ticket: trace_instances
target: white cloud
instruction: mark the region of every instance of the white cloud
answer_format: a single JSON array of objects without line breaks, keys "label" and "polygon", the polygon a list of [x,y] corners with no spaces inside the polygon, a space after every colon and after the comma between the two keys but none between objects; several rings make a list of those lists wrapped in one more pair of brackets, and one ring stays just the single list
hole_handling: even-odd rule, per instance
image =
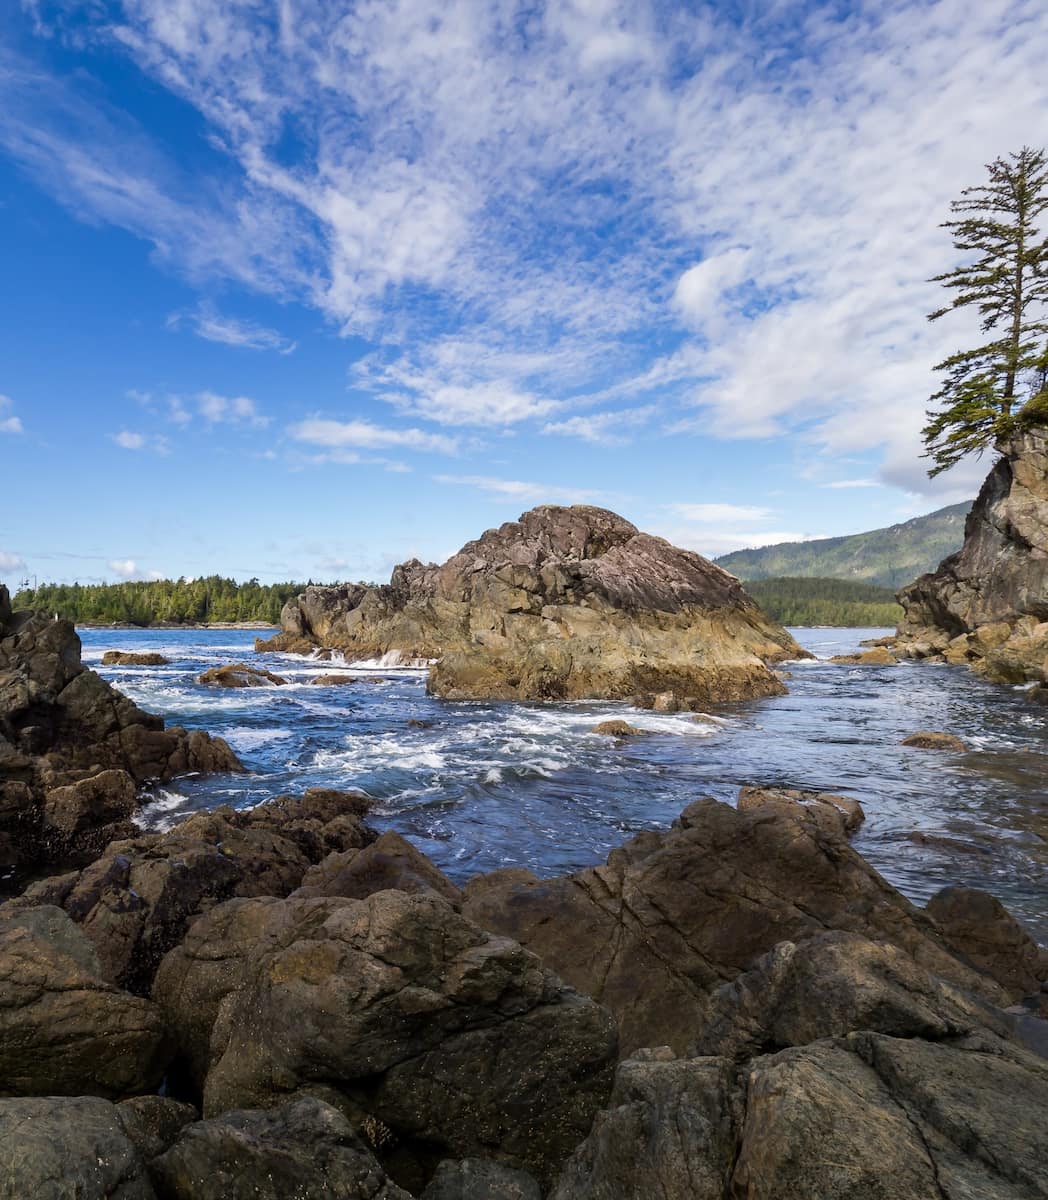
[{"label": "white cloud", "polygon": [[684,272],[679,279],[673,292],[673,301],[690,324],[700,327],[715,324],[727,317],[727,308],[734,307],[728,297],[729,292],[746,281],[750,262],[749,252],[741,248],[732,248],[702,261]]},{"label": "white cloud", "polygon": [[198,412],[209,424],[223,423],[249,426],[255,428],[265,428],[270,422],[270,418],[259,413],[253,400],[245,396],[227,397],[208,391],[198,393],[196,400]]},{"label": "white cloud", "polygon": [[26,562],[21,556],[11,552],[0,550],[0,571],[11,572],[23,571],[26,567]]},{"label": "white cloud", "polygon": [[298,345],[277,331],[254,322],[220,315],[209,305],[203,304],[191,314],[172,314],[167,323],[170,328],[179,328],[184,320],[188,320],[194,332],[203,339],[239,348],[262,350],[272,350],[284,355],[292,353]]},{"label": "white cloud", "polygon": [[807,533],[780,530],[742,531],[735,529],[717,529],[672,526],[660,528],[659,533],[674,544],[697,552],[711,558],[742,549],[753,549],[785,542],[811,541],[828,535],[820,533]]},{"label": "white cloud", "polygon": [[621,445],[628,441],[628,432],[636,429],[648,422],[658,410],[656,405],[575,416],[561,421],[547,423],[542,430],[543,434],[571,436],[599,445]]},{"label": "white cloud", "polygon": [[9,434],[14,435],[24,433],[23,423],[17,415],[4,416],[5,411],[9,411],[13,406],[13,401],[7,396],[0,393],[0,434]]},{"label": "white cloud", "polygon": [[476,475],[436,475],[433,480],[442,484],[471,487],[494,496],[505,497],[531,504],[589,504],[600,500],[603,494],[597,491],[515,480],[508,480]]},{"label": "white cloud", "polygon": [[139,574],[139,569],[137,563],[131,559],[124,560],[109,560],[107,564],[108,568],[114,573],[124,579],[131,579],[135,577]]},{"label": "white cloud", "polygon": [[124,430],[118,433],[111,435],[113,441],[122,448],[135,451],[140,450],[145,448],[147,444],[147,438],[144,434],[132,431]]},{"label": "white cloud", "polygon": [[416,428],[396,429],[379,426],[367,420],[361,419],[346,421],[318,418],[311,418],[288,427],[287,433],[293,440],[334,450],[350,448],[373,449],[400,448],[452,455],[458,452],[459,445],[457,439],[445,435],[426,432]]},{"label": "white cloud", "polygon": [[824,483],[819,486],[830,489],[844,489],[867,488],[881,486],[880,481],[873,479],[851,479],[849,480],[840,480]]}]

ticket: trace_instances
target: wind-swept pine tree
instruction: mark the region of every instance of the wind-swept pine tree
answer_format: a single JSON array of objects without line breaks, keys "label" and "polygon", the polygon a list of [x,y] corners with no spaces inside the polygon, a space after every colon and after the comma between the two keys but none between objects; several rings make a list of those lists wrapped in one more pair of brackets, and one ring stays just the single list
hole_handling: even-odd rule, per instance
[{"label": "wind-swept pine tree", "polygon": [[1039,222],[1048,207],[1048,160],[1044,151],[1027,148],[988,164],[989,183],[964,190],[950,208],[957,218],[943,224],[952,231],[955,249],[975,254],[975,259],[933,278],[955,292],[951,303],[928,315],[933,321],[958,308],[975,306],[979,313],[982,333],[992,335],[980,346],[951,355],[935,367],[945,375],[942,386],[930,399],[936,404],[923,431],[927,457],[932,459],[931,477],[947,469],[969,453],[980,453],[1009,434],[1020,420],[1044,420],[1048,397],[1048,239],[1040,233]]}]

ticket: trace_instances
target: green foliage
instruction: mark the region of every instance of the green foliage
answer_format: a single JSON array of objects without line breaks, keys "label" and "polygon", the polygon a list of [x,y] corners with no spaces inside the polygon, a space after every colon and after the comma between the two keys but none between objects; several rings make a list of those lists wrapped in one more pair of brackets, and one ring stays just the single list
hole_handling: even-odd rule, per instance
[{"label": "green foliage", "polygon": [[935,476],[971,453],[979,454],[1007,438],[1019,423],[1030,423],[1040,415],[1048,374],[1048,321],[1044,318],[1048,296],[1048,240],[1041,235],[1037,224],[1048,206],[1048,159],[1043,151],[1027,148],[987,165],[989,183],[968,189],[950,207],[959,218],[943,224],[952,231],[955,248],[976,257],[933,279],[954,292],[951,303],[928,315],[933,321],[959,308],[973,307],[979,312],[981,333],[995,335],[981,345],[954,353],[935,367],[944,374],[941,388],[930,398],[936,406],[928,411],[929,420],[923,431],[927,457],[934,460],[928,474]]},{"label": "green foliage", "polygon": [[890,589],[869,584],[831,578],[807,577],[763,578],[749,583],[745,587],[767,615],[781,624],[794,626],[895,627],[902,616],[902,610]]},{"label": "green foliage", "polygon": [[780,544],[759,549],[738,551],[717,558],[717,563],[743,580],[749,581],[774,577],[823,577],[871,583],[895,590],[936,567],[942,559],[959,550],[963,542],[965,518],[972,502],[965,502],[889,527],[842,537]]},{"label": "green foliage", "polygon": [[80,624],[124,624],[147,626],[155,623],[188,624],[258,621],[277,623],[282,606],[290,598],[300,593],[306,585],[288,582],[262,586],[256,578],[243,583],[217,576],[206,578],[150,581],[95,585],[68,584],[48,584],[18,592],[13,599],[13,607],[46,611]]}]

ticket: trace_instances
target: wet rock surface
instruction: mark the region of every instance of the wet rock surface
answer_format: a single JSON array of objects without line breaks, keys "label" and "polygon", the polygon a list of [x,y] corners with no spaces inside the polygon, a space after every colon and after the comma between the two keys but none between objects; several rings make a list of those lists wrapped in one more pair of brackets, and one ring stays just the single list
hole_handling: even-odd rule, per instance
[{"label": "wet rock surface", "polygon": [[286,685],[287,681],[284,677],[259,667],[241,663],[236,663],[206,670],[198,678],[199,683],[207,686],[227,688],[238,688],[280,686]]},{"label": "wet rock surface", "polygon": [[543,506],[472,541],[441,566],[411,561],[396,567],[388,586],[311,587],[284,608],[281,634],[257,648],[307,652],[322,644],[362,660],[395,651],[411,660],[437,660],[428,678],[431,692],[453,699],[531,699],[626,698],[638,693],[673,694],[682,708],[785,692],[768,664],[806,655],[783,628],[768,620],[734,577],[700,556],[643,533],[615,514],[600,508]]}]

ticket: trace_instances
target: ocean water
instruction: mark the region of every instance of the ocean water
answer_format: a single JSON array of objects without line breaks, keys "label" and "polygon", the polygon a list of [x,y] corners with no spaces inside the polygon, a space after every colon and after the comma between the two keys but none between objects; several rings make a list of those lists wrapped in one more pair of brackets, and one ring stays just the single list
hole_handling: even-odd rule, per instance
[{"label": "ocean water", "polygon": [[[364,790],[373,800],[371,824],[400,831],[458,881],[499,867],[524,866],[544,877],[596,864],[637,830],[666,828],[685,806],[702,795],[732,802],[742,784],[769,784],[840,792],[860,800],[868,818],[853,843],[889,880],[919,904],[947,882],[985,888],[998,896],[1042,942],[1048,939],[1048,709],[1027,704],[1018,690],[989,684],[960,669],[930,663],[858,668],[824,661],[885,630],[795,629],[792,634],[818,658],[786,665],[790,695],[711,709],[708,722],[696,723],[690,714],[660,715],[612,702],[533,704],[442,701],[425,695],[425,669],[385,663],[351,664],[253,652],[254,631],[84,629],[84,660],[146,709],[174,722],[225,736],[249,770],[246,776],[187,777],[156,788],[140,816],[145,825],[164,829],[194,810],[228,804],[243,808],[311,785]],[[195,678],[208,667],[241,660],[267,667],[290,680],[286,687],[228,690],[201,687]],[[902,748],[904,736],[919,729],[955,732],[971,747],[965,754]],[[165,667],[100,667],[107,649],[156,650],[173,660]],[[596,722],[622,716],[650,735],[620,742],[591,732]],[[316,677],[349,673],[357,681],[349,685],[313,684]]]}]

